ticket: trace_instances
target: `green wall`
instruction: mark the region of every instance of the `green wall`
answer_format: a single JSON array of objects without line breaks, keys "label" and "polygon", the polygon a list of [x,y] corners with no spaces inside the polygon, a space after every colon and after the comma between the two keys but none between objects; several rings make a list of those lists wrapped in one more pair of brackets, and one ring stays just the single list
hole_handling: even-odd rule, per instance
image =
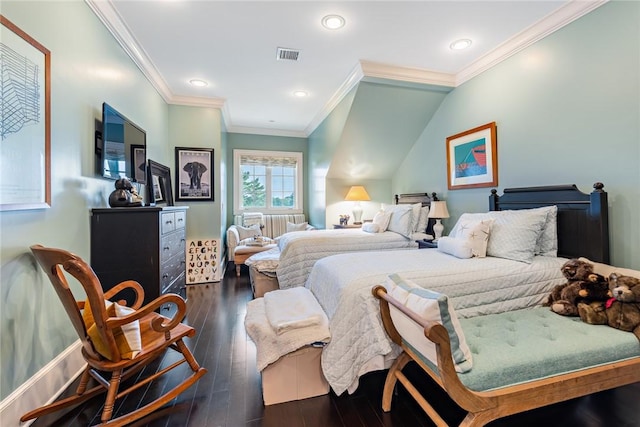
[{"label": "green wall", "polygon": [[[223,184],[223,126],[219,110],[203,108],[169,107],[88,6],[83,1],[2,1],[1,12],[7,18],[51,51],[51,172],[52,206],[48,209],[0,212],[0,401],[6,397],[74,342],[77,338],[63,308],[48,281],[29,253],[28,246],[38,243],[69,250],[89,261],[90,209],[96,207],[108,207],[108,197],[114,188],[114,182],[96,177],[94,149],[95,122],[101,120],[101,104],[107,102],[132,120],[147,132],[147,156],[170,167],[175,178],[174,146],[215,148],[218,176],[215,183]],[[222,219],[224,191],[216,184],[216,202],[189,203],[187,238],[219,237],[227,226]],[[80,292],[80,285],[71,282],[72,290]]]},{"label": "green wall", "polygon": [[640,269],[640,2],[614,2],[606,4],[462,85],[449,94],[404,161],[393,180],[393,191],[402,192],[417,188],[430,188],[447,201],[452,218],[444,221],[447,230],[451,229],[459,215],[464,212],[487,211],[489,188],[447,191],[445,141],[448,136],[493,121],[497,122],[499,188],[561,184],[575,184],[584,192],[590,192],[595,181],[603,182],[608,193],[612,264]]}]

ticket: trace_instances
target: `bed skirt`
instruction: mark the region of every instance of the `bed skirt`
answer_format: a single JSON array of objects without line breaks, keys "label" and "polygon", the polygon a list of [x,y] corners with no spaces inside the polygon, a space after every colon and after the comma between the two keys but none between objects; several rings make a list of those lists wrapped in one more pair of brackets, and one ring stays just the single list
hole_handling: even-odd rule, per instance
[{"label": "bed skirt", "polygon": [[271,291],[279,289],[278,279],[275,275],[271,276],[260,272],[256,269],[254,265],[250,265],[249,270],[250,280],[254,298],[258,298],[263,297],[265,293]]}]

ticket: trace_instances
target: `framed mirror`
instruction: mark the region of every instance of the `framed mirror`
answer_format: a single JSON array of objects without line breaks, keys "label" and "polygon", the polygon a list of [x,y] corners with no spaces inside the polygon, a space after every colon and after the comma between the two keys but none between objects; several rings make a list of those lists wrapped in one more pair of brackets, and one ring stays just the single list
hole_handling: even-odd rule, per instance
[{"label": "framed mirror", "polygon": [[148,198],[150,205],[165,204],[168,206],[174,206],[170,173],[170,168],[150,159],[148,160],[147,175],[148,173],[147,183],[147,188]]}]

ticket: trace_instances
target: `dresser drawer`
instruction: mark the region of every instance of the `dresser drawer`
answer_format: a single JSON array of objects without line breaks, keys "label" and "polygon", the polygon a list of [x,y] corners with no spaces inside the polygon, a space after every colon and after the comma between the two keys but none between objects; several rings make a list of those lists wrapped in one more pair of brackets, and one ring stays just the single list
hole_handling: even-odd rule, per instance
[{"label": "dresser drawer", "polygon": [[168,235],[163,235],[161,241],[161,251],[160,262],[163,263],[170,258],[180,254],[184,258],[185,250],[185,240],[183,232],[175,232]]},{"label": "dresser drawer", "polygon": [[161,287],[160,289],[161,293],[165,293],[167,288],[169,288],[173,281],[185,272],[184,265],[184,261],[183,257],[176,256],[171,258],[167,261],[161,265]]},{"label": "dresser drawer", "polygon": [[186,211],[178,211],[174,213],[175,219],[175,229],[183,229],[186,225]]},{"label": "dresser drawer", "polygon": [[[175,216],[175,212],[163,212],[160,217],[161,227],[161,232],[163,235],[175,230],[176,229]],[[184,225],[184,217],[182,222]]]}]

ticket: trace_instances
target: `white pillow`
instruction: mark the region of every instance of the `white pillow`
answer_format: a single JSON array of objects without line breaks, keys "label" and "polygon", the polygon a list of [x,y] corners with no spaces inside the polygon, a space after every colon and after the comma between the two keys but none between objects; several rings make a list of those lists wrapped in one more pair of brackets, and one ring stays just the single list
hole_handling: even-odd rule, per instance
[{"label": "white pillow", "polygon": [[367,222],[362,224],[362,231],[370,233],[377,233],[382,232],[379,225],[374,222]]},{"label": "white pillow", "polygon": [[373,223],[379,226],[379,231],[377,232],[383,232],[387,230],[391,217],[391,213],[383,211],[378,211],[374,217],[373,219]]},{"label": "white pillow", "polygon": [[418,231],[418,226],[421,208],[422,208],[422,204],[420,203],[416,203],[409,206],[413,207],[412,208],[411,231],[413,232],[420,231],[419,229]]},{"label": "white pillow", "polygon": [[445,236],[438,239],[437,244],[437,249],[441,252],[454,256],[458,258],[465,259],[472,258],[473,254],[472,249],[468,240],[460,238],[454,238]]},{"label": "white pillow", "polygon": [[429,219],[428,216],[429,210],[429,206],[425,206],[420,209],[420,213],[417,227],[416,228],[415,232],[418,232],[425,233],[428,223]]},{"label": "white pillow", "polygon": [[247,227],[236,225],[239,236],[239,240],[241,241],[251,237],[258,236],[262,236],[262,232],[261,229],[260,224],[254,224],[253,226]]},{"label": "white pillow", "polygon": [[558,244],[557,235],[557,205],[552,206],[530,209],[534,211],[538,210],[546,213],[546,220],[541,233],[536,244],[535,254],[538,255],[553,257],[557,257]]},{"label": "white pillow", "polygon": [[306,231],[309,222],[305,222],[297,224],[293,223],[287,222],[286,228],[286,232],[302,231]]},{"label": "white pillow", "polygon": [[411,222],[412,214],[412,205],[390,205],[385,208],[385,212],[391,213],[391,217],[387,229],[397,233],[410,239],[412,232],[412,226]]},{"label": "white pillow", "polygon": [[[385,284],[389,294],[425,320],[442,324],[447,330],[451,345],[451,351],[456,371],[462,373],[472,369],[472,356],[456,314],[446,295],[422,288],[396,274],[389,276]],[[437,365],[436,345],[425,337],[423,328],[394,307],[390,305],[390,312],[394,325],[404,340],[425,357]]]},{"label": "white pillow", "polygon": [[490,234],[494,219],[484,219],[482,220],[463,220],[457,233],[456,239],[462,239],[466,241],[471,249],[473,257],[486,258],[488,243],[490,239]]},{"label": "white pillow", "polygon": [[536,244],[547,218],[547,212],[537,209],[494,211],[483,213],[466,213],[462,215],[449,235],[453,237],[459,237],[462,224],[471,220],[481,220],[494,219],[492,227],[486,254],[490,256],[498,257],[522,262],[531,263],[535,254]]}]

